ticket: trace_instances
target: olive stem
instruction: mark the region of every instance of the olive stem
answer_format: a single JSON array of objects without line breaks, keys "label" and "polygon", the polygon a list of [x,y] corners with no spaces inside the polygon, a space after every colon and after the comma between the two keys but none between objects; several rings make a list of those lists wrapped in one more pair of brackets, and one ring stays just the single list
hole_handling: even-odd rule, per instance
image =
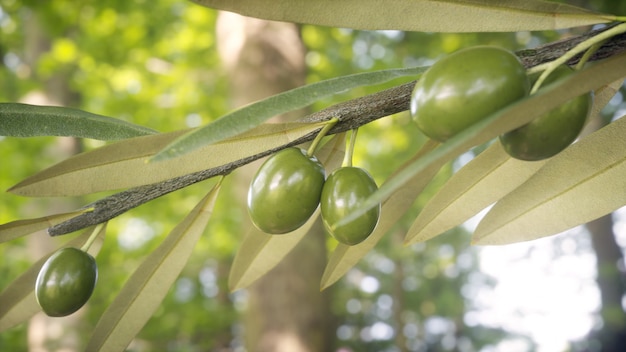
[{"label": "olive stem", "polygon": [[213,189],[217,190],[218,189],[222,186],[222,183],[225,178],[228,175],[219,175],[219,176],[216,183],[213,187]]},{"label": "olive stem", "polygon": [[81,248],[82,252],[87,252],[103,228],[106,224],[106,222],[104,222],[96,225],[91,233],[89,238]]},{"label": "olive stem", "polygon": [[559,66],[564,64],[578,54],[597,44],[601,43],[610,38],[616,35],[626,32],[626,23],[622,23],[618,25],[584,41],[576,45],[575,47],[568,51],[560,57],[547,64],[546,68],[535,83],[531,90],[530,95],[534,94],[541,86],[547,76]]},{"label": "olive stem", "polygon": [[585,53],[584,53],[580,60],[575,67],[575,71],[581,70],[587,62],[588,62],[592,55],[596,53],[599,48],[603,46],[606,42],[606,40],[593,44]]},{"label": "olive stem", "polygon": [[351,130],[351,134],[348,149],[347,149],[342,162],[342,167],[352,167],[353,152],[354,150],[356,138],[358,130],[358,128],[356,128]]},{"label": "olive stem", "polygon": [[335,117],[325,122],[324,126],[317,135],[310,146],[307,151],[307,156],[309,157],[313,156],[318,146],[321,141],[332,128],[336,125],[339,120],[339,119]]}]

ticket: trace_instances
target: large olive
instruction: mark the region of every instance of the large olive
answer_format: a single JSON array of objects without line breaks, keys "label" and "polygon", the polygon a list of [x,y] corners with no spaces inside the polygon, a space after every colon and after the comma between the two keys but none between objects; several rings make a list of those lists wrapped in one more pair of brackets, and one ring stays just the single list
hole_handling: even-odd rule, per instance
[{"label": "large olive", "polygon": [[321,193],[325,178],[325,170],[319,161],[313,156],[308,156],[304,150],[297,148],[288,148],[278,152],[267,159],[254,176],[249,189],[247,201],[249,213],[253,222],[258,229],[267,233],[274,234],[288,233],[295,230],[304,224],[318,207]]},{"label": "large olive", "polygon": [[84,305],[90,297],[94,289],[97,279],[97,267],[95,259],[88,253],[76,248],[62,248],[50,256],[41,269],[36,280],[35,291],[37,302],[46,314],[53,317],[60,317],[72,314]]},{"label": "large olive", "polygon": [[[554,109],[523,126],[500,136],[500,142],[507,153],[514,158],[530,161],[542,160],[554,156],[572,143],[580,133],[586,121],[592,105],[592,93],[590,92],[579,96]],[[566,77],[574,72],[569,66],[563,65],[558,67],[547,77],[543,84],[553,83]]]},{"label": "large olive", "polygon": [[357,208],[373,193],[377,190],[376,183],[365,170],[355,167],[342,167],[331,173],[325,183],[322,191],[321,202],[321,212],[324,225],[327,231],[336,239],[343,244],[354,245],[363,241],[375,230],[380,214],[380,204],[376,207],[372,208],[356,219],[337,228],[336,224]]},{"label": "large olive", "polygon": [[446,140],[493,113],[524,97],[528,94],[530,86],[524,67],[514,54],[502,48],[487,46],[480,46],[460,50],[438,61],[425,72],[416,84],[411,97],[410,111],[420,130],[429,137],[442,142]]}]

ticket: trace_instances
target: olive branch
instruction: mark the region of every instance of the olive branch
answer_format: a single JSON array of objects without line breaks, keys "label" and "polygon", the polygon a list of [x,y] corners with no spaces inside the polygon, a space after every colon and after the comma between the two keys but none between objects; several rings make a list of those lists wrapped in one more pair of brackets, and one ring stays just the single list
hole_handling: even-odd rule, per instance
[{"label": "olive branch", "polygon": [[[170,193],[219,175],[227,175],[238,168],[282,149],[313,140],[324,126],[294,141],[269,150],[216,167],[174,178],[161,182],[132,188],[98,200],[81,208],[89,211],[49,228],[48,233],[52,236],[62,235],[108,221],[138,206]],[[329,135],[343,132],[354,129],[373,121],[387,116],[408,110],[411,93],[416,81],[412,81],[392,88],[337,104],[304,117],[302,122],[322,122],[337,118],[338,122],[328,131]],[[515,53],[527,69],[555,61],[563,57],[579,44],[619,25],[619,24],[591,31],[582,35],[546,44],[537,48],[521,50]],[[608,39],[586,60],[593,61],[604,59],[626,51],[626,33],[621,33]],[[580,61],[582,53],[567,60],[567,64],[574,65]]]}]

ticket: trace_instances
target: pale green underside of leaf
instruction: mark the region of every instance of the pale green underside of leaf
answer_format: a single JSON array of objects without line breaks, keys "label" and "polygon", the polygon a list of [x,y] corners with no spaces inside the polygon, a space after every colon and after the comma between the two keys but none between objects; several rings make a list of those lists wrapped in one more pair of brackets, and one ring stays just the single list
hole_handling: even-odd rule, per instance
[{"label": "pale green underside of leaf", "polygon": [[158,307],[192,254],[193,249],[204,230],[211,216],[219,188],[219,183],[209,192],[181,223],[177,225],[163,242],[153,251],[147,257],[131,276],[114,300],[101,317],[86,348],[87,351],[123,351],[142,328]]},{"label": "pale green underside of leaf", "polygon": [[589,120],[593,120],[601,117],[601,113],[604,108],[620,89],[620,88],[624,82],[623,78],[620,79],[602,87],[594,92],[593,105],[590,114]]},{"label": "pale green underside of leaf", "polygon": [[317,210],[306,223],[296,230],[286,234],[276,235],[266,234],[252,226],[244,238],[238,250],[229,274],[229,287],[232,292],[247,287],[260,278],[281,262],[282,259],[308,234],[311,229],[316,229],[320,230],[320,226],[314,226],[319,217],[319,210]]},{"label": "pale green underside of leaf", "polygon": [[105,146],[67,159],[24,180],[11,188],[9,192],[25,196],[72,196],[139,186],[158,182],[195,172],[219,166],[284,145],[321,128],[322,123],[297,123],[270,124],[261,125],[250,131],[222,142],[201,148],[182,157],[158,163],[146,163],[146,160],[185,131],[181,131],[129,139]]},{"label": "pale green underside of leaf", "polygon": [[[266,234],[252,227],[243,239],[232,265],[229,276],[229,286],[232,291],[247,287],[272,269],[307,235],[322,235],[317,231],[323,231],[319,223],[316,224],[319,214],[319,208],[302,227],[288,234],[276,235]],[[336,136],[325,144],[316,154],[318,158],[326,167],[329,172],[340,166],[345,152],[345,133]]]},{"label": "pale green underside of leaf", "polygon": [[442,158],[448,160],[477,145],[485,143],[501,134],[516,128],[549,111],[572,98],[592,90],[598,89],[626,76],[626,54],[619,54],[575,73],[565,79],[541,89],[535,94],[516,103],[486,118],[453,137],[431,152],[405,168],[382,186],[366,200],[362,203],[360,207],[340,221],[337,226],[343,225],[351,221],[379,203],[401,188],[413,177],[423,172],[428,166]]},{"label": "pale green underside of leaf", "polygon": [[420,213],[408,231],[405,241],[406,245],[430,239],[462,223],[505,195],[525,181],[545,163],[543,162],[526,162],[510,158],[502,148],[500,143],[496,142],[451,177],[442,188],[427,204]]},{"label": "pale green underside of leaf", "polygon": [[[0,331],[4,331],[26,321],[41,310],[36,300],[34,291],[35,287],[36,279],[41,268],[45,262],[57,249],[56,249],[40,259],[4,289],[0,296]],[[92,227],[85,231],[78,237],[71,240],[59,248],[68,247],[80,248],[88,239],[90,234],[96,228]],[[95,257],[102,247],[106,230],[106,226],[101,227],[96,239],[90,247],[88,253]]]},{"label": "pale green underside of leaf", "polygon": [[270,0],[242,0],[238,1],[216,0],[191,0],[194,2],[207,7],[234,12],[247,16],[271,20],[367,30],[395,30],[437,32],[490,32],[558,29],[614,21],[616,16],[598,14],[585,9],[554,2],[531,0],[514,0],[504,1],[482,0],[446,0],[442,1],[422,0],[396,0],[383,2],[376,0],[345,0],[341,1],[329,0],[295,0],[278,2]]},{"label": "pale green underside of leaf", "polygon": [[66,136],[86,138],[101,140],[116,140],[158,133],[157,131],[121,120],[66,107],[28,105],[17,103],[0,103],[0,136],[23,137],[48,136]]},{"label": "pale green underside of leaf", "polygon": [[[351,246],[340,244],[334,250],[325,269],[321,282],[321,288],[322,290],[330,286],[342,277],[360,260],[364,257],[397,222],[408,210],[425,187],[444,164],[446,160],[440,159],[437,163],[433,163],[427,170],[417,177],[410,180],[402,190],[395,193],[389,198],[382,203],[380,220],[374,232],[365,240],[357,245]],[[434,148],[437,144],[429,140],[420,150],[413,159],[417,159]]]},{"label": "pale green underside of leaf", "polygon": [[479,224],[473,238],[473,245],[499,245],[531,240],[555,234],[605,215],[626,204],[626,137],[626,118],[621,118],[598,131],[582,139],[551,159],[534,175],[528,181],[496,203]]},{"label": "pale green underside of leaf", "polygon": [[92,211],[89,209],[82,209],[80,210],[64,213],[50,215],[39,218],[18,220],[0,225],[0,243],[12,240],[50,227],[75,217],[86,212]]},{"label": "pale green underside of leaf", "polygon": [[[450,179],[426,205],[420,213],[409,230],[405,240],[407,245],[430,239],[462,223],[501,198],[524,182],[545,164],[546,160],[535,162],[520,161],[509,157],[503,149],[497,140],[491,146],[456,173]],[[621,85],[621,80],[596,90],[590,120],[598,118],[601,110],[615,94]]]},{"label": "pale green underside of leaf", "polygon": [[319,100],[357,87],[380,84],[400,77],[411,76],[417,77],[428,68],[421,67],[413,68],[392,69],[348,75],[314,83],[293,89],[264,99],[241,108],[221,117],[215,121],[203,127],[194,130],[178,138],[153,157],[151,161],[162,161],[181,156],[204,146],[212,144],[247,131],[275,116],[308,106]]}]

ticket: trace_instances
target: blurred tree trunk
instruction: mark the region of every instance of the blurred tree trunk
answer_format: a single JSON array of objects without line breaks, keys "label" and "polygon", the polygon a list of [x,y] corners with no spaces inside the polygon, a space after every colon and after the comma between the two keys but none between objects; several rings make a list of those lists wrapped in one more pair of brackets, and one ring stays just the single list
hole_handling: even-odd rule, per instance
[{"label": "blurred tree trunk", "polygon": [[[407,346],[407,339],[404,333],[404,320],[403,316],[407,308],[406,299],[405,295],[407,293],[403,287],[403,283],[406,277],[403,258],[395,256],[393,256],[395,268],[393,275],[393,286],[391,291],[393,299],[393,313],[394,329],[396,333],[394,338],[395,342],[395,346],[399,352],[409,352],[409,348]],[[395,231],[392,238],[394,248],[402,248],[406,234],[406,231]]]},{"label": "blurred tree trunk", "polygon": [[[245,333],[248,350],[262,352],[273,351],[300,352],[329,351],[333,340],[334,332],[330,310],[329,290],[320,293],[319,283],[326,261],[325,241],[321,224],[317,223],[320,236],[308,236],[273,270],[249,288],[248,310],[246,314]],[[298,29],[294,24],[265,21],[224,12],[219,15],[217,26],[218,48],[231,83],[232,107],[237,107],[305,84],[304,48],[300,38]],[[255,163],[237,171],[233,176],[238,177],[239,198],[244,202],[250,180],[260,163]],[[298,112],[289,116],[277,116],[273,121],[283,121],[302,116],[304,112]]]},{"label": "blurred tree trunk", "polygon": [[[80,310],[74,314],[63,319],[47,317],[44,313],[38,313],[28,322],[28,344],[30,352],[57,351],[77,351],[82,343],[80,330],[84,325],[84,310]],[[69,79],[71,72],[65,71],[56,73],[43,81],[44,85],[43,90],[30,92],[25,96],[20,98],[20,102],[38,105],[76,106],[81,97],[69,88]],[[48,51],[51,45],[47,29],[43,25],[35,10],[27,14],[29,23],[25,29],[24,52],[24,62],[31,68],[30,72],[36,72],[38,61],[43,54]],[[46,231],[40,231],[28,237],[28,248],[31,259],[34,263],[67,239],[54,239],[47,235]],[[57,157],[59,161],[80,152],[82,148],[79,138],[59,137],[49,153]],[[37,205],[42,209],[29,209],[27,213],[53,213],[69,211],[76,208],[78,204],[77,200],[61,199],[57,199],[47,202],[42,202]],[[35,154],[29,157],[37,157]]]},{"label": "blurred tree trunk", "polygon": [[626,315],[622,306],[622,300],[626,293],[626,276],[624,270],[624,259],[620,247],[616,241],[613,230],[613,221],[610,213],[587,224],[587,227],[591,234],[591,238],[597,261],[597,282],[601,297],[600,315],[603,322],[602,328],[591,335],[601,346],[600,351],[622,351],[626,343]]}]

